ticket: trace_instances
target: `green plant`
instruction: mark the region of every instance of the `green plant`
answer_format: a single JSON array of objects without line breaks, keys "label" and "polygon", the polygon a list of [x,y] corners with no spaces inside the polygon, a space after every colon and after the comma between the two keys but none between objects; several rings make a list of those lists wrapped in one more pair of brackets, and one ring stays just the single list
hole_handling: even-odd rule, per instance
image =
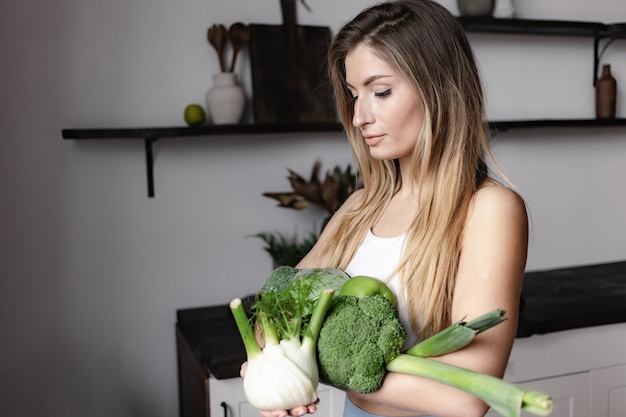
[{"label": "green plant", "polygon": [[295,267],[300,261],[311,249],[318,239],[318,234],[311,230],[303,239],[300,239],[296,231],[293,236],[289,237],[279,232],[270,233],[266,232],[258,233],[252,236],[262,239],[265,243],[264,249],[270,256],[275,267],[283,265]]}]

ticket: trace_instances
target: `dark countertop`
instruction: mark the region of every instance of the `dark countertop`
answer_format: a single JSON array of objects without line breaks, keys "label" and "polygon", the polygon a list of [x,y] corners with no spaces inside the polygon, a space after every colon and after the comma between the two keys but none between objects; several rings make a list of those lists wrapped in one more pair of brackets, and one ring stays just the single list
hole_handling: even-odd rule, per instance
[{"label": "dark countertop", "polygon": [[526,273],[522,293],[522,305],[517,337],[528,337],[532,335],[593,326],[626,322],[626,261],[532,272]]},{"label": "dark countertop", "polygon": [[[517,337],[528,337],[534,334],[540,334],[593,326],[626,322],[626,261],[529,272],[525,276],[522,293],[522,304]],[[222,305],[177,310],[177,326],[189,343],[197,358],[207,365],[213,377],[220,379],[238,377],[240,365],[246,358],[245,351],[229,308],[226,304]]]}]

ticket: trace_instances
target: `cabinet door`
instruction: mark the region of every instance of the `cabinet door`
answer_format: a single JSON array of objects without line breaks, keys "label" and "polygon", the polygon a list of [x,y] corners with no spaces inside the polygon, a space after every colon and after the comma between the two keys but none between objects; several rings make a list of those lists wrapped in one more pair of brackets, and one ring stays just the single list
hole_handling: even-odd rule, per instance
[{"label": "cabinet door", "polygon": [[592,415],[595,417],[622,417],[626,416],[626,365],[622,365],[601,369],[591,371],[592,385]]},{"label": "cabinet door", "polygon": [[[219,380],[212,378],[210,381],[210,417],[259,417],[259,412],[247,402],[243,391],[242,380],[238,378]],[[324,385],[320,385],[318,389],[318,393],[320,401],[316,415],[327,417],[341,417],[343,413],[343,409],[345,394],[343,391]]]},{"label": "cabinet door", "polygon": [[[545,393],[551,396],[555,402],[555,407],[549,417],[596,417],[600,415],[591,414],[591,409],[590,388],[591,384],[589,372],[582,373],[534,381],[522,382],[519,385]],[[501,415],[491,410],[487,413],[486,417],[497,417]],[[522,411],[521,416],[528,417],[533,416],[533,414]],[[623,417],[625,414],[619,416]]]},{"label": "cabinet door", "polygon": [[519,338],[515,340],[505,374],[505,380],[515,382],[537,380],[545,378],[550,378],[561,375],[566,375],[588,371],[593,367],[592,355],[593,349],[593,328],[584,328],[532,336],[528,338]]}]

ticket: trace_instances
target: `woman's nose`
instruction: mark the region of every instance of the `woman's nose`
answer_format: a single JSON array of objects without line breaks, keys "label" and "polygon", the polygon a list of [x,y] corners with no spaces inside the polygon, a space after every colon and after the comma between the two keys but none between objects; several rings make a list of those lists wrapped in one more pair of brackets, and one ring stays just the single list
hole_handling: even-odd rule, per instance
[{"label": "woman's nose", "polygon": [[366,102],[357,98],[354,104],[354,109],[353,120],[352,122],[355,127],[360,128],[370,123],[372,118],[371,112]]}]

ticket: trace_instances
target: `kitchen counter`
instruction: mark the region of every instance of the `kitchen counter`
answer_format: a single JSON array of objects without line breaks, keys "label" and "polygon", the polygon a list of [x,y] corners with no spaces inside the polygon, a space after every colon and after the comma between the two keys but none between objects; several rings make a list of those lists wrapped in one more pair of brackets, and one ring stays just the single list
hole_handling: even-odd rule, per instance
[{"label": "kitchen counter", "polygon": [[525,273],[522,295],[522,303],[517,337],[528,337],[532,335],[593,326],[626,322],[626,261],[532,272]]},{"label": "kitchen counter", "polygon": [[[626,322],[626,261],[530,272],[526,272],[523,286],[520,319],[517,334],[518,338],[528,337],[534,334],[542,334],[585,327]],[[246,358],[245,351],[229,308],[226,304],[206,307],[183,309],[177,311],[177,331],[188,341],[193,353],[201,363],[205,364],[212,376],[218,379],[238,377],[240,365]]]}]

